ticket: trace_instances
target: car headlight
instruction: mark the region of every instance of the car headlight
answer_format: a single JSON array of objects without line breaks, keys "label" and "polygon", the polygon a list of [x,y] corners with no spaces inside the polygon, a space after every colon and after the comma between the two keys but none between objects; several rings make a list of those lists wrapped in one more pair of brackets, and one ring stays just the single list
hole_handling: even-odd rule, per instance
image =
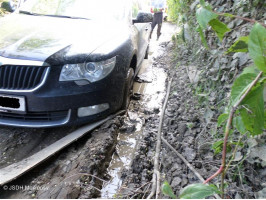
[{"label": "car headlight", "polygon": [[98,62],[92,62],[76,64],[67,64],[63,66],[60,76],[59,81],[71,81],[84,80],[88,80],[89,82],[93,82],[98,81],[106,77],[113,69],[116,63],[116,56],[112,58],[104,61]]}]

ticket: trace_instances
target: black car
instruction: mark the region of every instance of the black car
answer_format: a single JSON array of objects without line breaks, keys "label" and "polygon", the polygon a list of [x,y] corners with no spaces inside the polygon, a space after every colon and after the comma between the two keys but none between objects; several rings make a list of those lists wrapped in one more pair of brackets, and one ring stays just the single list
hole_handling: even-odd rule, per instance
[{"label": "black car", "polygon": [[48,127],[86,123],[100,119],[120,109],[126,109],[129,101],[130,92],[134,77],[137,73],[140,65],[147,53],[149,41],[151,14],[140,14],[136,19],[132,19],[131,2],[127,0],[28,0],[13,13],[0,19],[0,125],[28,127]]}]

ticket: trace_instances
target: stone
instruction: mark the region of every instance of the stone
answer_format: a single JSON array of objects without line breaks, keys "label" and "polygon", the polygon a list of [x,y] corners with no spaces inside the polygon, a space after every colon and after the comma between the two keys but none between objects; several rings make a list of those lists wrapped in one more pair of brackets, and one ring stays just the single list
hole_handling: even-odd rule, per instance
[{"label": "stone", "polygon": [[129,111],[128,110],[128,114],[130,121],[135,122],[137,122],[139,118],[137,113]]},{"label": "stone", "polygon": [[125,123],[120,129],[120,131],[123,133],[131,133],[135,131],[136,129],[136,125],[129,122]]},{"label": "stone", "polygon": [[176,188],[181,184],[182,180],[181,178],[177,177],[175,177],[172,181],[171,186],[174,188]]},{"label": "stone", "polygon": [[256,193],[255,194],[257,199],[266,199],[266,188],[263,188],[263,189]]},{"label": "stone", "polygon": [[189,148],[185,148],[185,150],[184,154],[188,161],[193,161],[196,157],[196,153],[194,149],[187,147]]},{"label": "stone", "polygon": [[235,59],[231,62],[230,67],[231,68],[236,68],[239,62],[238,59]]},{"label": "stone", "polygon": [[187,128],[187,127],[186,123],[182,123],[178,125],[178,130],[179,134],[184,134],[186,132]]}]

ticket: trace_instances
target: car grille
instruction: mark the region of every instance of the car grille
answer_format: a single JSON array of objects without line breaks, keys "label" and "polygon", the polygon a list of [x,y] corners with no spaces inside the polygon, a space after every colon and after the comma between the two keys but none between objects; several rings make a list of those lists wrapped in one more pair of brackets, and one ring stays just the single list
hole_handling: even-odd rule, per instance
[{"label": "car grille", "polygon": [[24,122],[22,121],[33,122],[50,122],[63,120],[67,118],[69,111],[55,111],[53,112],[29,112],[25,114],[10,113],[0,112],[0,119],[8,120],[13,119],[11,120],[19,121]]},{"label": "car grille", "polygon": [[30,90],[35,88],[39,85],[40,85],[48,69],[47,67],[37,66],[23,66],[3,65],[5,66],[0,66],[0,89],[7,90]]}]

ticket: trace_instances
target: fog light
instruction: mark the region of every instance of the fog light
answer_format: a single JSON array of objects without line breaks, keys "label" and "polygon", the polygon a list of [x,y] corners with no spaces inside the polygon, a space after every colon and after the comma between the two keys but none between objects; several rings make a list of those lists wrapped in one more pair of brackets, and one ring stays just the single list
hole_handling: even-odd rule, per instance
[{"label": "fog light", "polygon": [[108,109],[109,109],[109,104],[107,103],[103,103],[105,104],[93,105],[95,106],[82,107],[78,109],[78,117],[84,117],[96,114],[104,111]]}]

